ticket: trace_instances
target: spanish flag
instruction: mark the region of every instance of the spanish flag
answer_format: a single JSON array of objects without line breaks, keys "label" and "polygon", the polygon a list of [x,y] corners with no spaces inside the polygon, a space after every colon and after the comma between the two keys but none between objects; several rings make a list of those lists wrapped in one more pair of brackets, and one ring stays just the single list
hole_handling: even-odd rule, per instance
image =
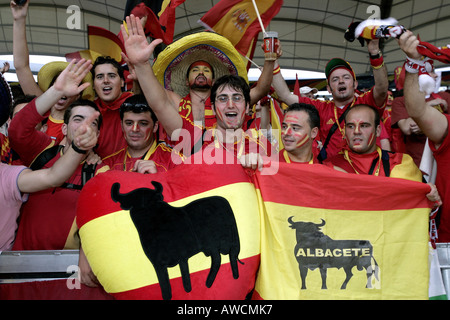
[{"label": "spanish flag", "polygon": [[87,183],[80,194],[77,212],[77,219],[82,247],[93,271],[106,291],[117,299],[181,299],[185,300],[244,299],[253,289],[260,256],[260,234],[258,201],[254,186],[249,176],[240,164],[232,165],[201,165],[194,164],[180,166],[165,173],[150,175],[128,172],[108,172],[98,175]]},{"label": "spanish flag", "polygon": [[[254,40],[262,30],[252,0],[221,0],[206,13],[206,14],[198,21],[208,29],[213,31],[228,38],[238,51],[244,56],[248,56],[251,45]],[[283,3],[283,0],[255,0],[261,19],[263,25],[266,29],[273,17],[277,15]]]},{"label": "spanish flag", "polygon": [[325,299],[396,299],[428,299],[429,272],[428,267],[428,219],[431,205],[425,197],[430,188],[427,184],[401,179],[342,173],[321,165],[296,165],[281,163],[277,175],[257,175],[258,191],[262,203],[261,260],[253,298],[270,300]]},{"label": "spanish flag", "polygon": [[88,49],[66,54],[65,58],[69,61],[73,59],[79,60],[79,59],[83,58],[87,60],[91,60],[93,62],[100,56],[109,56],[113,58],[121,64],[123,59],[122,60],[121,52],[125,52],[123,44],[119,37],[115,34],[108,30],[100,27],[94,26],[89,25],[87,30],[88,34]]}]

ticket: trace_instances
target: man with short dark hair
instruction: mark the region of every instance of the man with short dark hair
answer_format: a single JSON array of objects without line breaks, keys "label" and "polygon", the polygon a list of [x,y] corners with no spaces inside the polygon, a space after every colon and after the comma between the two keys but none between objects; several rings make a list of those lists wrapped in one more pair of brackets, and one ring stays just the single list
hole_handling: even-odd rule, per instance
[{"label": "man with short dark hair", "polygon": [[77,203],[80,191],[89,177],[107,168],[98,166],[94,168],[88,166],[85,160],[87,152],[79,148],[75,139],[75,132],[87,119],[96,114],[95,120],[90,124],[98,137],[100,132],[101,116],[98,108],[92,101],[86,100],[76,102],[67,109],[64,117],[65,121],[62,127],[64,138],[59,145],[48,136],[42,132],[35,130],[36,124],[41,122],[54,103],[62,96],[75,96],[90,84],[79,85],[92,66],[91,62],[83,59],[77,62],[71,61],[50,88],[23,108],[12,120],[9,129],[9,135],[12,147],[19,155],[22,160],[34,170],[42,168],[49,168],[71,147],[77,152],[83,154],[83,161],[72,171],[70,176],[62,186],[30,194],[28,201],[22,207],[22,214],[13,250],[46,250],[79,249],[79,241],[75,219]]},{"label": "man with short dark hair", "polygon": [[377,146],[376,141],[381,132],[380,121],[380,116],[377,109],[368,105],[356,105],[346,111],[344,119],[345,123],[345,136],[347,144],[337,155],[326,160],[325,163],[330,163],[344,170],[349,173],[374,175],[379,176],[394,177],[417,181],[422,181],[422,174],[409,155],[401,153],[388,152]]},{"label": "man with short dark hair", "polygon": [[[289,105],[296,102],[312,104],[318,109],[321,118],[320,135],[320,139],[323,145],[320,155],[321,161],[336,154],[340,151],[345,134],[343,119],[343,115],[346,110],[357,104],[366,104],[377,108],[381,114],[387,102],[389,81],[386,67],[384,64],[383,57],[379,48],[379,39],[368,41],[368,49],[375,83],[373,88],[364,94],[357,93],[358,84],[354,70],[348,62],[340,58],[334,58],[329,61],[325,68],[325,73],[327,81],[327,89],[332,94],[333,99],[329,101],[325,101],[310,99],[306,97],[300,97],[291,93],[280,72],[275,72],[272,84],[277,94],[282,101]],[[276,63],[276,67],[278,70],[278,63]]]},{"label": "man with short dark hair", "polygon": [[284,118],[282,124],[281,138],[285,149],[280,150],[279,158],[280,162],[295,163],[310,163],[308,164],[318,163],[317,157],[319,150],[316,143],[313,148],[315,138],[319,135],[320,119],[317,109],[312,105],[303,103],[294,103],[285,110]]},{"label": "man with short dark hair", "polygon": [[[227,39],[214,33],[206,32],[190,35],[172,44],[159,54],[152,68],[148,61],[156,46],[161,42],[160,38],[148,43],[139,19],[132,15],[126,18],[127,32],[122,25],[122,33],[127,54],[130,64],[134,65],[142,90],[168,136],[167,142],[174,145],[177,140],[172,137],[174,131],[183,127],[183,120],[174,113],[179,113],[184,119],[206,130],[213,128],[217,120],[211,109],[213,102],[210,96],[213,82],[222,75],[233,74],[247,78],[247,71],[241,56]],[[256,103],[269,92],[274,62],[272,58],[266,57],[263,72],[258,83],[251,91],[252,104]],[[144,91],[142,87],[142,80],[145,75],[148,85]]]},{"label": "man with short dark hair", "polygon": [[99,138],[98,146],[95,150],[98,155],[102,158],[106,157],[126,147],[126,142],[122,135],[121,122],[119,112],[120,107],[124,101],[133,94],[130,92],[121,92],[125,82],[123,70],[122,66],[114,59],[110,57],[98,57],[94,63],[91,71],[93,79],[93,86],[97,97],[94,102],[97,104],[102,114],[104,125],[102,129],[103,133]]},{"label": "man with short dark hair", "polygon": [[[125,100],[120,109],[120,115],[123,135],[127,143],[127,147],[123,148],[110,156],[103,159],[103,163],[109,166],[111,170],[132,171],[142,173],[149,173],[164,172],[176,166],[172,159],[172,149],[164,144],[157,142],[158,121],[154,113],[148,105],[144,95],[134,95]],[[173,157],[177,156],[174,150]],[[181,157],[178,159],[182,162]]]}]

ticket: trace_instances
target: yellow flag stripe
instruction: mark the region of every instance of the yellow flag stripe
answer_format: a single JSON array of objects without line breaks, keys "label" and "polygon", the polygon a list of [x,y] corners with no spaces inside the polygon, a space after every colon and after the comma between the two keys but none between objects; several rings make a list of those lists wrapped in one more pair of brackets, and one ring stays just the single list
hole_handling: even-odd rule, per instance
[{"label": "yellow flag stripe", "polygon": [[[127,291],[158,283],[154,269],[141,247],[139,236],[128,212],[122,210],[95,219],[85,224],[80,230],[80,235],[83,240],[83,249],[88,257],[93,270],[97,270],[97,276],[107,292],[114,293]],[[207,192],[172,202],[171,205],[177,207],[183,206],[197,199],[217,195],[226,197],[234,212],[240,238],[241,250],[239,255],[240,259],[260,254],[260,220],[258,208],[252,205],[257,201],[255,190],[251,183],[236,183],[207,191]],[[209,257],[205,257],[202,252],[188,259],[190,273],[210,268],[211,262]],[[169,269],[169,278],[176,278],[181,276],[178,265]],[[228,256],[222,256],[222,264],[229,262]],[[104,265],[115,266],[106,269]],[[120,282],[116,281],[117,278],[122,278]]]},{"label": "yellow flag stripe", "polygon": [[[261,263],[256,284],[256,290],[263,299],[414,299],[428,299],[428,294],[428,250],[427,209],[394,210],[390,211],[362,211],[330,210],[292,206],[268,202],[265,202],[262,217]],[[360,271],[353,266],[353,276],[348,283],[346,289],[340,289],[346,275],[343,269],[331,268],[327,269],[327,289],[321,289],[322,281],[319,269],[309,270],[306,279],[306,289],[301,289],[301,281],[297,256],[326,254],[327,252],[296,250],[296,232],[287,220],[292,215],[294,221],[321,223],[322,218],[327,222],[320,230],[334,240],[369,240],[373,247],[373,255],[379,267],[380,281],[372,280],[374,289],[366,288],[367,279],[366,270]],[[343,254],[342,250],[333,254]],[[327,253],[333,255],[331,250]]]}]

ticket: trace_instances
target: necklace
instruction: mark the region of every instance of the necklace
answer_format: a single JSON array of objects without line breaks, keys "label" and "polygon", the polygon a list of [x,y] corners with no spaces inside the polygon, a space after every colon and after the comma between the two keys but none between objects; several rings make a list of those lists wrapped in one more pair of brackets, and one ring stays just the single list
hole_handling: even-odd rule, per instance
[{"label": "necklace", "polygon": [[193,90],[191,90],[191,94],[192,93],[199,98],[201,103],[205,104],[206,100],[209,98],[210,94],[209,92],[206,97],[203,97],[199,94]]}]

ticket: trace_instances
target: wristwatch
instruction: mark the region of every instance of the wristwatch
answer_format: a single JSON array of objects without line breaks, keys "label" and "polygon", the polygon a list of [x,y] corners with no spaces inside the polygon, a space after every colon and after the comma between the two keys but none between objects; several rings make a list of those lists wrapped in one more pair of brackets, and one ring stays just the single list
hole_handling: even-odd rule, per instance
[{"label": "wristwatch", "polygon": [[86,150],[82,150],[77,147],[74,142],[73,140],[71,145],[75,152],[82,154],[86,154],[87,152]]}]

